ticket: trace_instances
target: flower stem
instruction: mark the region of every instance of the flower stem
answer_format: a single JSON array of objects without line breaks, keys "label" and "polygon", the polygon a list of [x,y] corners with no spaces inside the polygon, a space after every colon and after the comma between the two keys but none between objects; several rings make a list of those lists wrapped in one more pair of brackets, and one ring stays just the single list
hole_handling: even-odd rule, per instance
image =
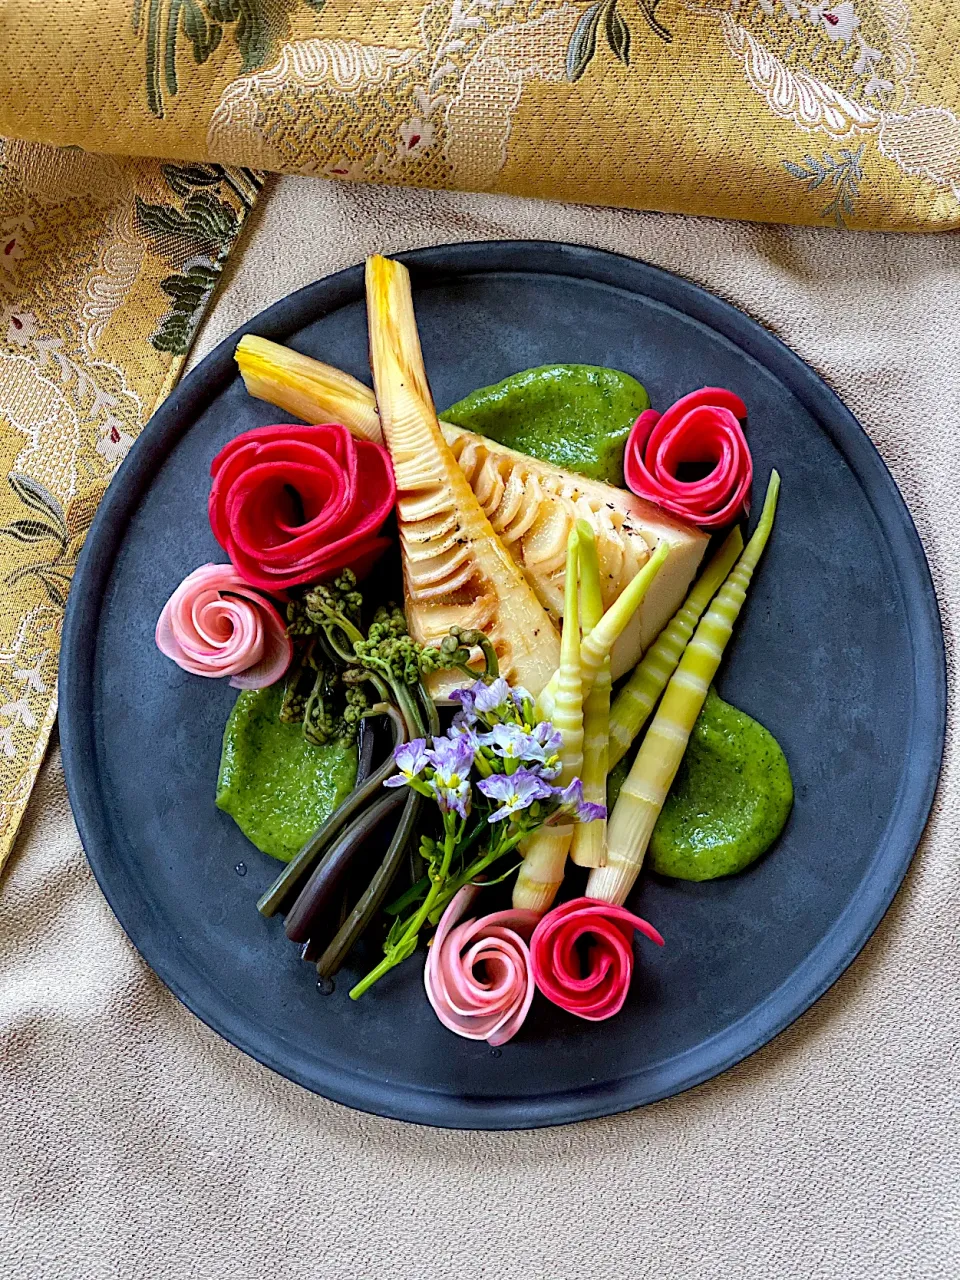
[{"label": "flower stem", "polygon": [[428,918],[431,924],[436,924],[445,908],[455,895],[465,884],[469,883],[494,863],[517,846],[530,834],[528,830],[519,830],[507,839],[498,841],[494,848],[481,855],[443,887],[436,900]]}]

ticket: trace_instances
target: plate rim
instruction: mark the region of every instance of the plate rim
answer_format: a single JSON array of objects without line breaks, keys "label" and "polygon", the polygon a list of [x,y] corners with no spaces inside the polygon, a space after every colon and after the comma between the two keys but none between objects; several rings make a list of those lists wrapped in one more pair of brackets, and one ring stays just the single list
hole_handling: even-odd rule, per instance
[{"label": "plate rim", "polygon": [[[393,254],[410,268],[415,282],[493,273],[550,274],[588,280],[647,297],[713,329],[777,377],[817,421],[844,458],[862,488],[897,568],[911,568],[909,580],[897,574],[913,649],[915,704],[911,745],[893,813],[878,843],[872,871],[829,930],[777,989],[738,1020],[669,1061],[669,1070],[652,1066],[607,1084],[526,1098],[457,1095],[341,1072],[304,1054],[279,1060],[264,1034],[221,997],[205,976],[169,945],[169,937],[144,926],[143,899],[137,897],[131,871],[111,857],[109,832],[96,780],[92,672],[97,648],[84,640],[97,632],[105,588],[130,518],[155,471],[204,407],[235,377],[234,350],[240,336],[285,337],[363,293],[363,263],[323,277],[279,299],[222,340],[180,383],[151,416],[106,490],[80,554],[64,617],[59,673],[60,739],[67,790],[87,859],[100,888],[131,943],[164,984],[196,1016],[234,1046],[292,1081],[335,1102],[387,1118],[454,1129],[517,1130],[564,1124],[625,1112],[682,1092],[725,1072],[772,1040],[810,1008],[854,961],[888,910],[917,851],[933,805],[943,757],[947,706],[945,640],[932,576],[915,523],[885,462],[850,410],[811,366],[748,314],[683,276],[634,258],[593,247],[536,240],[506,240],[445,244]],[[140,914],[132,933],[126,922],[136,906]]]}]

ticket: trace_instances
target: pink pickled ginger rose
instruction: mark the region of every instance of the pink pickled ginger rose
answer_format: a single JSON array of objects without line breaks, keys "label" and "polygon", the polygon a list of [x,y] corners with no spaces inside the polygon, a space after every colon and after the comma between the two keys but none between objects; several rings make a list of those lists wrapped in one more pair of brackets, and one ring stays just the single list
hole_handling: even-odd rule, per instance
[{"label": "pink pickled ginger rose", "polygon": [[506,910],[457,924],[480,890],[478,886],[468,885],[459,890],[443,914],[429,950],[424,975],[427,996],[440,1021],[449,1029],[466,1038],[486,1041],[492,1046],[502,1045],[516,1034],[528,1013],[535,989],[526,939],[532,932],[539,916],[534,911]]},{"label": "pink pickled ginger rose", "polygon": [[185,579],[164,606],[156,627],[156,646],[184,670],[203,677],[230,676],[233,688],[258,689],[272,684],[286,672],[292,658],[292,647],[284,621],[273,604],[246,582],[231,565],[204,564]]},{"label": "pink pickled ginger rose", "polygon": [[[622,908],[585,896],[555,907],[541,919],[535,930],[530,943],[531,964],[537,987],[547,999],[567,1011],[587,1020],[603,1020],[617,1013],[625,1001],[632,975],[634,959],[632,941],[635,929],[662,947],[664,940],[652,925]],[[585,961],[582,956],[581,939],[585,944]]]},{"label": "pink pickled ginger rose", "polygon": [[[683,397],[663,414],[648,409],[638,417],[625,446],[624,469],[626,484],[633,493],[704,529],[718,529],[730,524],[748,512],[753,463],[741,424],[746,418],[746,406],[738,396],[723,388],[704,388]],[[679,479],[682,469],[693,465],[707,472],[697,480]]]}]

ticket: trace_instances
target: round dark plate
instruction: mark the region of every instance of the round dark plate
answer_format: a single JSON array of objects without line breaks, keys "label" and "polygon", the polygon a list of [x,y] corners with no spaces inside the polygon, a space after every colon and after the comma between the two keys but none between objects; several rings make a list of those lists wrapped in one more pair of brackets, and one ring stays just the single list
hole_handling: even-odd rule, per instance
[{"label": "round dark plate", "polygon": [[552,361],[610,365],[638,375],[659,408],[705,383],[732,388],[746,400],[759,495],[774,464],[784,477],[778,521],[719,680],[721,694],[766,724],[782,743],[793,772],[797,801],[785,833],[769,854],[742,876],[698,885],[643,876],[630,904],[663,931],[663,951],[643,946],[628,1004],[615,1020],[592,1026],[538,1000],[521,1034],[501,1051],[455,1037],[436,1021],[422,991],[422,964],[408,961],[355,1005],[345,995],[365,956],[325,998],[277,919],[263,920],[254,905],[278,865],[255,850],[213,802],[222,728],[235,695],[226,683],[192,679],[160,655],[153,643],[154,622],[171,590],[199,563],[223,559],[205,518],[209,461],[229,437],[285,416],[246,395],[232,359],[238,336],[249,331],[284,342],[369,381],[362,267],[355,267],[303,289],[265,311],[208,356],[154,415],[112,483],[86,540],[67,608],[60,676],[61,740],[71,800],[90,863],[123,927],[146,961],[192,1011],[234,1044],[291,1079],[342,1103],[391,1117],[448,1127],[531,1128],[614,1113],[674,1094],[725,1070],[769,1040],[817,999],[850,963],[877,925],[904,876],[930,810],[940,762],[945,720],[945,656],[936,600],[919,539],[892,478],[856,420],[808,366],[741,312],[676,276],[625,258],[581,247],[519,241],[443,247],[400,255],[411,268],[427,369],[440,407],[520,369]]}]

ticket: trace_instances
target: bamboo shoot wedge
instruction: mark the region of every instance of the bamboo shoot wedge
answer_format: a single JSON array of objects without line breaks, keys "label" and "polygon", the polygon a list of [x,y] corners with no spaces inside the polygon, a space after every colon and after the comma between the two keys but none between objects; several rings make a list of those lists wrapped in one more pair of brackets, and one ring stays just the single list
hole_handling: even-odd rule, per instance
[{"label": "bamboo shoot wedge", "polygon": [[[611,658],[614,679],[628,672],[681,604],[707,546],[708,536],[625,490],[558,468],[442,421],[439,428],[498,537],[520,567],[555,624],[562,618],[564,560],[568,533],[579,518],[587,519],[596,535],[604,609],[608,608],[653,553],[662,545],[668,549],[666,564],[614,648]],[[373,392],[349,375],[264,338],[246,334],[236,347],[236,360],[248,392],[310,422],[338,422],[364,438],[382,441]]]},{"label": "bamboo shoot wedge", "polygon": [[[366,275],[371,367],[382,429],[393,463],[397,488],[397,515],[403,562],[407,620],[414,638],[426,644],[442,639],[452,625],[484,631],[494,646],[503,676],[537,696],[559,664],[560,644],[557,632],[522,572],[500,542],[441,433],[425,370],[414,314],[409,273],[401,263],[377,256],[368,259]],[[445,691],[433,676],[430,690],[436,697]]]},{"label": "bamboo shoot wedge", "polygon": [[622,906],[640,871],[654,827],[688,745],[689,739],[746,597],[746,593],[773,526],[780,483],[778,472],[772,472],[758,526],[737,563],[701,620],[664,692],[663,698],[625,782],[607,826],[607,865],[590,872],[586,895]]},{"label": "bamboo shoot wedge", "polygon": [[[561,736],[560,756],[561,770],[557,784],[567,788],[579,775],[582,768],[584,732],[582,687],[580,669],[580,635],[578,598],[579,558],[579,535],[575,529],[568,537],[565,571],[565,607],[560,662],[552,723]],[[543,914],[550,908],[563,880],[564,870],[574,833],[573,823],[540,827],[521,847],[524,856],[513,891],[513,907]]]}]

